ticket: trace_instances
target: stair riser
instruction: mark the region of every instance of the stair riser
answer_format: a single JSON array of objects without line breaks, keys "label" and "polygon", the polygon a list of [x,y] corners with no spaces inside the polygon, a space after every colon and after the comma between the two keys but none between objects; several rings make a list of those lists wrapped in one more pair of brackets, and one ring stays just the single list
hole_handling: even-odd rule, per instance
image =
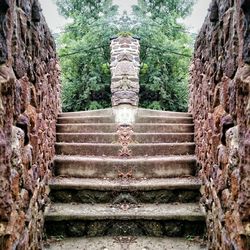
[{"label": "stair riser", "polygon": [[204,234],[204,221],[200,220],[200,221],[171,220],[162,221],[154,220],[104,220],[86,221],[82,220],[60,221],[49,221],[47,220],[45,224],[46,231],[47,235],[52,236],[75,237],[87,236],[91,237],[108,236],[147,236],[156,237],[167,236],[171,237],[194,236],[200,236]]},{"label": "stair riser", "polygon": [[[119,151],[123,148],[119,145],[115,145],[110,144],[104,145],[95,144],[91,145],[71,144],[70,145],[64,144],[56,144],[56,153],[59,155],[63,154],[64,155],[71,155],[94,156],[119,156]],[[171,155],[181,155],[194,154],[195,148],[194,144],[175,145],[171,144],[165,145],[152,145],[148,144],[144,145],[142,144],[140,145],[131,145],[127,148],[131,151],[131,156],[153,156],[160,155],[164,156]]]},{"label": "stair riser", "polygon": [[136,120],[137,123],[166,123],[183,124],[191,124],[193,123],[193,119],[188,117],[152,117],[148,116],[150,117],[137,117]]},{"label": "stair riser", "polygon": [[[191,117],[193,116],[189,113],[165,111],[149,110],[143,109],[139,109],[138,111],[138,115],[141,116],[156,116],[181,117]],[[103,109],[99,110],[86,111],[76,112],[68,112],[59,114],[59,117],[71,117],[76,116],[74,117],[85,116],[104,116],[112,115],[113,113],[112,109]]]},{"label": "stair riser", "polygon": [[83,190],[65,189],[63,190],[51,190],[50,197],[52,202],[67,203],[91,203],[95,204],[100,203],[116,203],[117,201],[122,202],[128,202],[140,204],[141,203],[169,203],[174,202],[191,203],[199,201],[199,190],[162,190],[142,191],[136,190],[120,191],[108,190],[110,191],[87,190]]},{"label": "stair riser", "polygon": [[134,132],[143,133],[183,133],[193,133],[194,131],[194,126],[191,124],[151,124],[144,125],[142,124],[136,124],[135,126],[134,124],[133,130]]},{"label": "stair riser", "polygon": [[110,123],[114,122],[114,118],[110,117],[59,117],[57,121],[58,124],[70,124],[77,123],[75,124],[88,123]]},{"label": "stair riser", "polygon": [[160,116],[167,117],[165,116],[170,117],[192,117],[192,114],[188,113],[178,112],[159,111],[157,110],[139,109],[138,114],[140,116]]},{"label": "stair riser", "polygon": [[59,114],[58,118],[59,117],[76,117],[83,116],[81,117],[98,116],[111,116],[113,114],[112,109],[103,109],[99,110],[86,111],[76,112],[68,112]]},{"label": "stair riser", "polygon": [[68,124],[70,125],[64,124],[65,125],[60,124],[62,125],[57,125],[57,133],[115,133],[117,130],[117,126],[114,124],[108,124],[104,125],[100,124],[98,125],[94,124],[88,125],[90,124]]},{"label": "stair riser", "polygon": [[[59,117],[57,121],[58,124],[68,124],[95,123],[114,123],[115,121],[114,117],[110,116],[102,117],[103,116],[95,117],[96,116],[90,117],[77,117],[71,116],[73,117]],[[194,123],[192,118],[180,117],[137,117],[136,120],[137,123],[165,123],[184,124],[190,124]]]},{"label": "stair riser", "polygon": [[55,174],[58,175],[75,177],[92,178],[117,178],[120,173],[125,173],[132,172],[133,178],[157,178],[189,176],[195,175],[196,169],[196,161],[170,162],[162,162],[158,161],[152,162],[144,162],[138,163],[128,162],[124,161],[122,166],[115,162],[90,162],[73,161],[75,162],[67,161],[55,161]]},{"label": "stair riser", "polygon": [[[114,124],[98,124],[100,125],[92,124],[63,124],[65,125],[60,124],[62,125],[57,125],[57,133],[115,133],[117,130],[117,126]],[[145,125],[141,124],[142,125],[138,124],[133,127],[133,132],[144,133],[193,133],[194,129],[194,125],[184,125],[170,124],[166,125],[158,124],[154,124],[150,125],[150,124]]]},{"label": "stair riser", "polygon": [[[66,142],[87,143],[108,143],[117,142],[118,140],[118,135],[116,134],[57,134],[57,142]],[[161,143],[180,142],[192,142],[194,138],[194,134],[134,134],[136,135],[132,136],[132,140],[139,143]]]},{"label": "stair riser", "polygon": [[117,142],[118,138],[118,137],[115,133],[113,134],[77,134],[64,133],[60,134],[57,134],[57,142],[66,142],[85,143],[108,143]]}]

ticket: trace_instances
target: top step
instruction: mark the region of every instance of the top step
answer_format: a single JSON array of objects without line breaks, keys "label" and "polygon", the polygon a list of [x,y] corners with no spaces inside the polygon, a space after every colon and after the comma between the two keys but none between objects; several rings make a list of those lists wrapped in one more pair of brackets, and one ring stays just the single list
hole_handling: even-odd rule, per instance
[{"label": "top step", "polygon": [[[64,124],[83,123],[115,123],[115,119],[114,116],[68,116],[66,117],[58,117],[57,122],[59,124]],[[186,124],[191,124],[194,122],[193,121],[192,117],[186,117],[180,116],[182,117],[166,116],[136,116],[135,121],[135,123],[165,123]]]},{"label": "top step", "polygon": [[93,110],[87,111],[71,112],[67,112],[59,114],[59,117],[83,117],[87,116],[85,117],[96,116],[111,116],[113,115],[112,108],[109,108],[105,109]]},{"label": "top step", "polygon": [[192,113],[180,112],[164,111],[148,109],[139,108],[138,111],[138,116],[166,116],[170,117],[168,116],[175,117],[192,117]]},{"label": "top step", "polygon": [[[71,112],[67,112],[59,114],[59,117],[83,117],[88,116],[86,117],[95,116],[113,116],[114,114],[112,108],[106,108],[108,109],[103,109],[87,111]],[[192,114],[183,112],[179,112],[165,111],[154,110],[148,109],[138,108],[138,112],[137,115],[140,116],[158,116],[177,117],[192,117]]]}]

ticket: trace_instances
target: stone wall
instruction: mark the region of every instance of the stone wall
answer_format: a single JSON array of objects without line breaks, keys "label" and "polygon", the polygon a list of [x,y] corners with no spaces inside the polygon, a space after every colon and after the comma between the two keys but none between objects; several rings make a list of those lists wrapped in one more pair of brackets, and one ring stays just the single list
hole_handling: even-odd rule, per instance
[{"label": "stone wall", "polygon": [[0,0],[0,249],[41,249],[41,243],[43,220],[43,212],[47,199],[47,191],[46,184],[51,175],[52,158],[54,154],[55,128],[57,114],[60,108],[59,101],[59,69],[55,52],[55,44],[41,12],[40,4],[35,0]]},{"label": "stone wall", "polygon": [[207,213],[208,239],[210,249],[231,249],[244,250],[249,249],[250,223],[249,219],[250,213],[250,118],[250,99],[249,95],[250,81],[250,0],[212,0],[208,15],[196,41],[193,63],[191,67],[190,96],[190,109],[195,119],[195,131],[196,153],[200,167],[200,175],[204,183],[202,202],[205,206]]}]

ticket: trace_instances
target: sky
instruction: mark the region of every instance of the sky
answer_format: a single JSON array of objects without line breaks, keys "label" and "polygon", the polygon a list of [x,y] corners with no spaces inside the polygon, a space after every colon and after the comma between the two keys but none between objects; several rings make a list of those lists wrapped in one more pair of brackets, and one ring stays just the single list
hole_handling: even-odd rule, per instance
[{"label": "sky", "polygon": [[[192,14],[183,21],[190,31],[194,33],[198,33],[202,25],[206,15],[211,0],[197,0],[197,2],[194,6]],[[57,10],[57,8],[54,2],[54,0],[40,0],[41,6],[42,4],[43,13],[51,30],[55,33],[61,30],[66,23],[68,22],[64,17],[60,16]],[[120,7],[120,12],[126,11],[130,12],[131,8],[132,5],[137,3],[137,0],[113,0],[113,3],[119,5]]]}]

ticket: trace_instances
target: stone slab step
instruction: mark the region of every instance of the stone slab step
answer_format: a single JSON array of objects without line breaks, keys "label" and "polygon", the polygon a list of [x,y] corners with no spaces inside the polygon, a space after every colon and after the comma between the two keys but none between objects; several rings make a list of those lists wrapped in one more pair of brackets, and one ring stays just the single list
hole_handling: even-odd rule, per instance
[{"label": "stone slab step", "polygon": [[192,114],[190,113],[180,112],[164,111],[155,110],[139,108],[138,111],[138,115],[141,116],[170,116],[181,117],[179,116],[186,117],[192,117]]},{"label": "stone slab step", "polygon": [[68,117],[58,117],[57,122],[58,124],[62,124],[83,123],[114,123],[114,117],[110,116],[79,116],[81,117],[74,116],[70,117],[70,116]]},{"label": "stone slab step", "polygon": [[185,124],[192,124],[193,122],[193,118],[191,117],[183,117],[165,116],[137,116],[136,119],[136,123],[168,123]]},{"label": "stone slab step", "polygon": [[[61,142],[63,143],[56,143],[55,145],[56,153],[59,155],[75,155],[96,156],[118,156],[119,152],[122,148],[121,144],[98,143],[67,143]],[[130,144],[128,147],[129,150],[131,150],[131,156],[151,156],[160,155],[164,156],[169,155],[181,155],[194,154],[195,150],[195,143],[186,142],[184,143],[152,143],[134,144]]]},{"label": "stone slab step", "polygon": [[122,179],[122,178],[113,180],[101,179],[67,178],[54,178],[49,184],[51,192],[50,193],[50,198],[52,202],[71,203],[90,203],[94,204],[101,203],[110,203],[114,204],[118,202],[128,202],[136,204],[147,203],[169,203],[178,202],[183,203],[198,202],[200,196],[199,189],[201,185],[200,181],[196,178],[179,178],[157,179],[142,179],[138,180],[130,179]]},{"label": "stone slab step", "polygon": [[56,203],[52,204],[45,214],[46,221],[58,221],[81,220],[144,220],[142,219],[151,220],[172,220],[195,221],[205,221],[205,216],[198,204],[194,203],[180,204],[144,204],[140,206],[132,206],[126,210],[122,208],[110,205],[111,204],[72,204]]},{"label": "stone slab step", "polygon": [[[137,113],[141,116],[166,116],[185,117],[192,117],[192,114],[183,112],[162,111],[156,110],[155,110],[139,108]],[[106,108],[108,109],[103,109],[87,111],[71,112],[66,112],[59,114],[59,117],[86,116],[94,116],[101,115],[99,116],[108,115],[113,115],[113,112],[112,108]]]},{"label": "stone slab step", "polygon": [[[88,143],[110,143],[117,142],[118,140],[118,134],[116,133],[57,133],[57,142],[65,142]],[[132,135],[132,139],[134,142],[143,143],[160,143],[181,142],[193,142],[194,138],[194,134],[192,133],[134,133],[133,137]]]},{"label": "stone slab step", "polygon": [[167,204],[143,204],[137,205],[120,203],[122,204],[97,204],[93,205],[89,204],[69,204],[55,203],[45,212],[46,228],[46,232],[50,235],[79,236],[107,236],[111,235],[116,236],[120,235],[124,236],[128,235],[141,236],[151,235],[149,236],[174,236],[195,235],[199,235],[203,234],[205,220],[205,216],[197,203]]},{"label": "stone slab step", "polygon": [[[98,115],[100,116],[76,116],[58,117],[57,121],[59,125],[60,124],[71,124],[78,123],[76,124],[87,123],[112,123],[116,122],[114,116],[102,116]],[[136,117],[136,123],[165,123],[190,124],[194,123],[192,117],[180,117],[168,116],[170,117],[164,116],[140,116]]]},{"label": "stone slab step", "polygon": [[187,176],[191,176],[195,174],[196,170],[196,159],[194,155],[190,156],[180,156],[148,157],[134,157],[129,159],[109,157],[94,157],[72,156],[55,156],[55,175],[76,177],[95,178],[117,178],[119,174],[131,172],[133,178],[162,178]]},{"label": "stone slab step", "polygon": [[92,133],[96,132],[103,133],[113,133],[117,131],[117,125],[116,125],[113,123],[104,123],[100,124],[94,123],[89,123],[83,124],[85,123],[77,124],[72,123],[68,124],[57,124],[56,126],[58,134],[59,133]]},{"label": "stone slab step", "polygon": [[183,142],[193,142],[194,138],[194,134],[192,133],[134,133],[134,137],[133,135],[132,138],[135,142],[142,143],[158,143]]},{"label": "stone slab step", "polygon": [[[57,132],[60,133],[91,133],[95,132],[104,133],[113,133],[117,131],[117,125],[112,123],[104,123],[100,124],[94,123],[90,123],[82,124],[84,123],[80,123],[78,124],[57,124]],[[157,123],[153,124],[147,123],[139,123],[141,124],[136,124],[132,127],[134,132],[143,133],[150,133],[148,132],[155,133],[193,133],[194,129],[194,128],[193,124],[167,124]]]},{"label": "stone slab step", "polygon": [[119,191],[123,190],[124,191],[136,191],[163,190],[161,189],[170,190],[180,189],[187,190],[195,190],[201,188],[201,180],[196,177],[173,178],[149,179],[129,179],[125,180],[121,179],[110,179],[104,178],[106,179],[94,178],[76,178],[54,177],[49,183],[50,189],[55,190],[63,190],[67,189],[80,190],[88,189],[88,190]]},{"label": "stone slab step", "polygon": [[57,138],[57,142],[67,142],[86,143],[111,143],[116,142],[118,141],[118,137],[117,133],[58,133],[56,134]]},{"label": "stone slab step", "polygon": [[113,115],[112,108],[109,108],[105,109],[93,110],[87,111],[71,112],[67,112],[61,113],[57,116],[60,117],[66,117],[79,116],[77,117],[82,116],[96,116],[101,115],[99,116],[108,115],[106,116],[111,115]]},{"label": "stone slab step", "polygon": [[185,133],[193,133],[194,129],[194,125],[192,124],[179,124],[171,123],[167,124],[157,123],[138,123],[133,126],[133,130],[134,132],[143,133]]},{"label": "stone slab step", "polygon": [[45,245],[45,249],[54,250],[77,250],[75,249],[84,250],[182,250],[205,250],[207,249],[201,240],[197,239],[196,240],[191,238],[190,240],[184,238],[162,237],[139,237],[129,236],[125,237],[119,236],[117,237],[91,237],[69,238],[61,240],[54,238],[48,240]]}]

